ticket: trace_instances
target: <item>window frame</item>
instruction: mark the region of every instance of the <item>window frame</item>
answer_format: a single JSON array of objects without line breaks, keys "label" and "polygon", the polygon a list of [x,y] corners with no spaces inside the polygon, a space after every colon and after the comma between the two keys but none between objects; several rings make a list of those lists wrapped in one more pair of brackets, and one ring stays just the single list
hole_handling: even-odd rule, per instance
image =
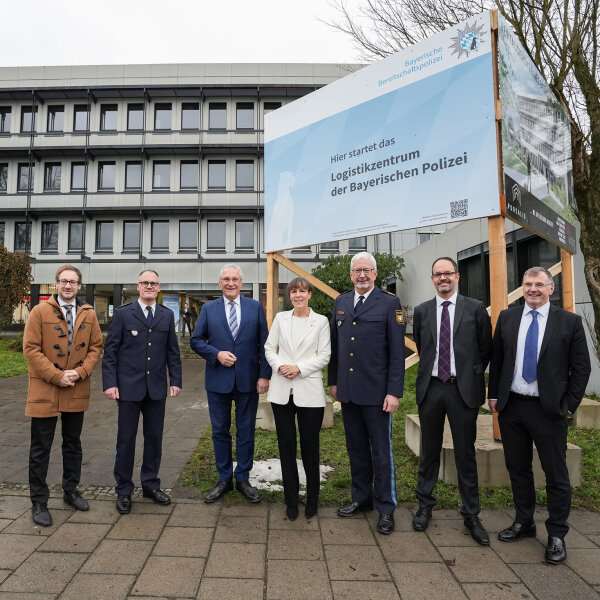
[{"label": "window frame", "polygon": [[[255,184],[254,178],[255,176],[254,160],[247,160],[236,160],[236,190],[240,190],[245,191],[254,190]],[[251,178],[252,180],[250,185],[240,185],[239,180],[240,179],[239,175],[238,166],[251,165],[252,167],[252,173]]]},{"label": "window frame", "polygon": [[[250,219],[235,219],[235,252],[253,252],[255,248],[255,225],[254,220]],[[238,245],[238,225],[243,224],[252,224],[252,239],[251,246],[244,246]],[[240,238],[242,233],[240,230]]]},{"label": "window frame", "polygon": [[[35,164],[25,163],[18,163],[17,170],[17,193],[26,193],[33,192],[35,181]],[[22,169],[27,169],[29,172],[27,178],[28,183],[27,187],[21,186]],[[29,175],[30,172],[31,178]]]},{"label": "window frame", "polygon": [[[143,132],[145,128],[145,124],[144,119],[145,118],[144,105],[143,103],[127,103],[127,132]],[[131,127],[130,120],[131,114],[134,112],[141,112],[141,127]]]},{"label": "window frame", "polygon": [[[87,176],[88,170],[87,166],[85,162],[76,161],[71,163],[71,168],[70,177],[71,175],[70,184],[70,190],[76,192],[85,191],[87,188]],[[83,187],[76,187],[73,185],[74,177],[74,171],[76,167],[83,167]]]},{"label": "window frame", "polygon": [[[122,249],[123,253],[139,253],[140,249],[141,239],[141,220],[123,220],[123,230]],[[126,245],[126,233],[127,225],[133,225],[133,224],[137,225],[137,246],[130,246]]]},{"label": "window frame", "polygon": [[[38,108],[36,105],[35,107],[22,105],[21,108],[20,131],[22,133],[37,133],[37,124]],[[27,114],[30,115],[31,121],[30,123],[32,128],[30,129],[24,129],[25,121],[25,117]]]},{"label": "window frame", "polygon": [[[44,165],[44,192],[60,192],[61,188],[62,176],[62,163],[58,162],[45,162]],[[58,185],[56,185],[56,181],[52,186],[53,180],[48,176],[51,174],[52,170],[58,168]]]},{"label": "window frame", "polygon": [[[49,105],[47,112],[47,127],[46,131],[49,133],[64,133],[64,126],[65,122],[64,118],[65,114],[65,105]],[[60,129],[55,128],[54,122],[57,113],[62,113],[62,123]]]},{"label": "window frame", "polygon": [[[8,163],[0,163],[0,173],[4,172],[4,177],[0,176],[0,194],[7,193],[8,189]],[[2,183],[3,180],[3,185]]]},{"label": "window frame", "polygon": [[[198,219],[180,219],[178,223],[178,232],[179,236],[178,243],[178,251],[181,253],[197,253],[198,249]],[[182,224],[186,223],[191,223],[195,224],[195,241],[194,246],[182,246]]]},{"label": "window frame", "polygon": [[[89,132],[90,128],[90,110],[88,105],[78,104],[80,105],[74,105],[73,122],[73,132],[76,133],[85,132]],[[86,117],[86,126],[82,129],[77,127],[77,116],[81,113],[85,113]]]},{"label": "window frame", "polygon": [[[57,254],[58,252],[59,221],[42,221],[41,226],[41,232],[40,247],[42,253],[51,254]],[[51,226],[55,226],[56,240],[56,247],[51,247],[45,246],[45,231],[46,226]]]},{"label": "window frame", "polygon": [[[214,131],[223,132],[227,131],[227,102],[209,102],[209,106],[208,131]],[[211,122],[213,118],[213,111],[219,111],[223,111],[224,115],[224,127],[213,126]],[[215,113],[215,119],[217,116]]]},{"label": "window frame", "polygon": [[[171,187],[171,160],[153,160],[152,187],[153,190],[165,190],[169,191]],[[156,179],[157,173],[157,167],[167,167],[168,180],[167,185],[157,185]]]},{"label": "window frame", "polygon": [[[254,102],[236,102],[236,131],[255,131],[255,107]],[[251,109],[252,114],[251,121],[251,125],[248,127],[240,125],[240,115],[241,111],[247,111]],[[242,112],[242,120],[245,118]]]},{"label": "window frame", "polygon": [[[116,161],[98,161],[98,182],[97,187],[98,191],[115,191],[116,185]],[[112,166],[114,170],[113,171],[113,183],[112,187],[108,187],[103,183],[104,175],[104,168],[107,166]]]},{"label": "window frame", "polygon": [[[208,160],[208,165],[207,190],[227,190],[227,161],[223,159],[223,160]],[[222,166],[223,166],[223,185],[217,185],[211,184],[211,167]]]},{"label": "window frame", "polygon": [[[170,224],[169,220],[161,219],[155,219],[151,221],[151,238],[150,251],[154,253],[166,253],[170,252]],[[166,225],[167,239],[167,246],[157,246],[155,245],[155,225]],[[162,232],[156,232],[157,234]]]},{"label": "window frame", "polygon": [[[0,134],[11,134],[12,116],[12,106],[0,106]],[[8,119],[6,118],[8,114]]]},{"label": "window frame", "polygon": [[[31,221],[27,222],[17,221],[14,228],[14,252],[31,253],[31,241],[32,225]],[[17,233],[19,226],[25,226],[25,243],[24,247],[17,247],[17,241],[19,237]]]},{"label": "window frame", "polygon": [[[101,104],[100,109],[100,121],[99,132],[118,132],[118,104],[110,103]],[[108,113],[112,113],[115,112],[115,119],[114,128],[106,126],[106,118]]]},{"label": "window frame", "polygon": [[[195,131],[199,130],[200,126],[200,102],[183,102],[181,110],[181,131]],[[187,111],[191,111],[195,112],[197,116],[196,121],[196,127],[184,127],[184,113]],[[189,108],[193,106],[194,108]]]},{"label": "window frame", "polygon": [[[114,250],[114,221],[110,220],[100,220],[96,221],[95,228],[96,233],[95,246],[95,252],[106,253],[112,253]],[[105,247],[100,245],[101,237],[101,230],[103,225],[110,225],[111,231],[111,240],[110,247]]]},{"label": "window frame", "polygon": [[[198,190],[200,181],[199,170],[200,164],[198,160],[180,160],[180,189],[185,190]],[[183,184],[183,167],[186,165],[195,165],[196,180],[196,184],[193,186]]]},{"label": "window frame", "polygon": [[[141,191],[143,186],[143,161],[125,161],[125,191]],[[139,185],[129,185],[129,168],[135,166],[139,167]]]},{"label": "window frame", "polygon": [[[67,253],[82,253],[84,250],[84,222],[80,221],[68,221],[68,240]],[[79,247],[75,248],[73,246],[73,240],[74,238],[72,229],[75,224],[81,227],[81,233],[79,243]]]},{"label": "window frame", "polygon": [[[172,103],[155,103],[154,108],[154,131],[172,131],[172,127],[173,111]],[[159,111],[166,111],[168,105],[169,116],[169,127],[157,127],[157,119]]]},{"label": "window frame", "polygon": [[[210,219],[206,221],[207,229],[207,253],[222,253],[226,252],[227,228],[227,224],[225,219]],[[210,246],[211,236],[211,224],[222,224],[223,244],[222,246]],[[213,232],[213,236],[215,235]]]}]

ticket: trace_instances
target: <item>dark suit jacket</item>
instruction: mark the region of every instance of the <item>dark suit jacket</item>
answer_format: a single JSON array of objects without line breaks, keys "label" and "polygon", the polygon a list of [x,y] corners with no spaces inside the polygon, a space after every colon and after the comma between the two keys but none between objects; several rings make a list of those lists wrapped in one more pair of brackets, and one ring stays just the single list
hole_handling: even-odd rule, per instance
[{"label": "dark suit jacket", "polygon": [[[233,390],[234,383],[239,392],[251,392],[256,391],[257,378],[271,379],[271,368],[265,358],[264,345],[268,335],[267,323],[262,305],[256,300],[241,296],[241,321],[236,340],[233,339],[226,317],[223,297],[204,304],[190,340],[190,347],[206,360],[205,387],[210,392],[227,393]],[[232,367],[225,367],[218,362],[217,356],[220,351],[229,351],[238,358]]]},{"label": "dark suit jacket", "polygon": [[402,398],[405,368],[404,323],[400,301],[398,297],[374,288],[359,312],[354,312],[354,290],[339,296],[335,301],[331,332],[331,358],[328,370],[328,385],[337,385],[337,397],[340,402],[352,402],[359,405],[381,405],[387,393]]},{"label": "dark suit jacket", "polygon": [[[453,345],[458,389],[463,401],[472,409],[485,403],[485,381],[484,374],[491,357],[492,347],[492,334],[490,317],[480,301],[458,294],[456,302],[453,327]],[[429,385],[435,359],[437,340],[436,299],[434,298],[421,304],[415,308],[413,319],[414,336],[420,358],[416,386],[417,403],[422,404]]]},{"label": "dark suit jacket", "polygon": [[[551,305],[538,359],[537,372],[537,379],[541,405],[549,417],[557,419],[566,417],[568,411],[575,412],[583,397],[591,370],[589,354],[581,317],[575,314]],[[524,306],[517,306],[500,312],[494,335],[493,355],[490,367],[489,387],[488,398],[498,400],[497,408],[499,412],[506,406],[513,378],[519,329]]]},{"label": "dark suit jacket", "polygon": [[113,387],[119,387],[120,401],[142,401],[147,394],[153,399],[164,399],[167,394],[167,367],[169,372],[170,385],[182,388],[182,370],[178,343],[175,331],[173,311],[157,303],[153,320],[149,327],[138,300],[115,309],[106,340],[102,368],[104,390]]}]

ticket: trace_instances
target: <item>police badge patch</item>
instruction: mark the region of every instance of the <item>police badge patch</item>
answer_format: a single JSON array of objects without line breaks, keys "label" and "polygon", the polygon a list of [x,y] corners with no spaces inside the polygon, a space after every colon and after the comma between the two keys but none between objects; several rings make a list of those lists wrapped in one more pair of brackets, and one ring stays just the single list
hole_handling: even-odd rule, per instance
[{"label": "police badge patch", "polygon": [[396,320],[398,324],[403,325],[404,323],[404,315],[402,310],[397,310],[395,311],[396,315]]}]

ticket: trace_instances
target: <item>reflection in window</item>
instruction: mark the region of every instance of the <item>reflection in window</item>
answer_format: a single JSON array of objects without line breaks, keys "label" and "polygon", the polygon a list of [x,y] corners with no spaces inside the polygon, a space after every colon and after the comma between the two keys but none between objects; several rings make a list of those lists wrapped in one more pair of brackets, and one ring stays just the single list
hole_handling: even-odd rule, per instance
[{"label": "reflection in window", "polygon": [[127,131],[142,131],[144,128],[144,108],[143,104],[134,104],[127,104]]},{"label": "reflection in window", "polygon": [[61,185],[61,163],[46,163],[45,167],[44,182],[44,189],[47,191],[60,191]]},{"label": "reflection in window", "polygon": [[211,220],[207,222],[207,251],[225,251],[225,246],[226,232],[224,220]]},{"label": "reflection in window", "polygon": [[138,252],[140,245],[140,221],[125,221],[123,225],[123,252]]},{"label": "reflection in window", "polygon": [[151,226],[151,250],[155,252],[158,251],[169,251],[169,221],[152,221]]},{"label": "reflection in window", "polygon": [[126,162],[125,181],[125,190],[137,190],[141,189],[142,185],[142,164],[139,160],[134,162]]},{"label": "reflection in window", "polygon": [[254,185],[254,161],[238,160],[236,163],[236,189],[253,189]]},{"label": "reflection in window", "polygon": [[320,244],[320,251],[323,252],[339,252],[339,242],[330,242],[326,243]]},{"label": "reflection in window", "polygon": [[41,248],[42,252],[58,252],[58,236],[59,222],[42,222],[41,239]]},{"label": "reflection in window", "polygon": [[254,104],[250,102],[238,102],[236,105],[236,129],[254,129]]},{"label": "reflection in window", "polygon": [[86,179],[87,171],[85,163],[72,163],[71,168],[71,191],[78,191],[86,189]]},{"label": "reflection in window", "polygon": [[219,161],[209,161],[208,166],[208,189],[225,189],[226,185],[226,163],[223,159]]},{"label": "reflection in window", "polygon": [[159,103],[155,105],[155,111],[154,130],[171,130],[171,103]]},{"label": "reflection in window", "polygon": [[254,247],[254,222],[252,221],[240,220],[235,222],[235,250],[252,250]]},{"label": "reflection in window", "polygon": [[117,124],[118,108],[116,104],[105,104],[101,106],[100,117],[100,131],[117,131]]},{"label": "reflection in window", "polygon": [[64,132],[64,106],[49,106],[48,109],[47,132]]},{"label": "reflection in window", "polygon": [[267,114],[281,107],[281,102],[265,102],[264,105],[264,109],[263,114]]},{"label": "reflection in window", "polygon": [[11,123],[11,107],[0,107],[0,133],[10,133]]},{"label": "reflection in window", "polygon": [[179,222],[179,251],[197,251],[198,229],[198,224],[196,220],[183,220]]},{"label": "reflection in window", "polygon": [[181,130],[195,130],[199,129],[199,103],[183,103],[182,107]]},{"label": "reflection in window", "polygon": [[23,192],[29,191],[33,190],[35,170],[35,165],[27,163],[22,163],[18,165],[18,183],[17,190]]},{"label": "reflection in window", "polygon": [[197,189],[199,182],[199,174],[198,161],[182,161],[180,168],[180,189]]},{"label": "reflection in window", "polygon": [[74,110],[74,116],[73,131],[77,132],[80,131],[89,131],[89,113],[87,105],[75,105]]},{"label": "reflection in window", "polygon": [[21,132],[36,132],[37,107],[34,108],[30,106],[22,106],[21,109]]},{"label": "reflection in window", "polygon": [[15,222],[14,252],[30,252],[31,227],[31,223],[27,222]]},{"label": "reflection in window", "polygon": [[0,222],[0,243],[4,244],[5,238],[5,224],[4,222]]},{"label": "reflection in window", "polygon": [[153,166],[153,189],[170,189],[170,172],[171,168],[170,161],[154,161]]},{"label": "reflection in window", "polygon": [[8,164],[6,163],[0,163],[0,192],[6,192],[7,190],[8,168]]},{"label": "reflection in window", "polygon": [[69,221],[68,242],[68,252],[81,252],[83,249],[83,223],[79,221]]},{"label": "reflection in window", "polygon": [[209,130],[226,130],[226,103],[216,102],[210,102],[209,105]]},{"label": "reflection in window", "polygon": [[99,162],[98,189],[101,190],[115,190],[115,184],[116,166],[115,162]]},{"label": "reflection in window", "polygon": [[349,240],[349,250],[357,252],[358,251],[365,251],[367,248],[367,239],[364,235],[363,237],[355,238]]},{"label": "reflection in window", "polygon": [[100,221],[96,223],[96,251],[112,251],[113,247],[113,221]]}]

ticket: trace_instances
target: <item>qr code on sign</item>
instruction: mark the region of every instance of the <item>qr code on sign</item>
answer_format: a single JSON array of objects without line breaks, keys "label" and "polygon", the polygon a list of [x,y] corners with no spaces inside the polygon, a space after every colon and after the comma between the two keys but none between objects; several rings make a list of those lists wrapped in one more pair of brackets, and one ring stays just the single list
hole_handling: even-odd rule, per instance
[{"label": "qr code on sign", "polygon": [[450,203],[451,215],[451,219],[463,217],[468,217],[468,199],[462,199],[464,200],[452,201]]}]

